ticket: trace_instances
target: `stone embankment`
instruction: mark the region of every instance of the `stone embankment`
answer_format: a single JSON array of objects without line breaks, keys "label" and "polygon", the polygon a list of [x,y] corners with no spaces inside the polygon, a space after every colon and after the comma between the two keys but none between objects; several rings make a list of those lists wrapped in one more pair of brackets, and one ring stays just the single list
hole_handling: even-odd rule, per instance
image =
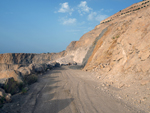
[{"label": "stone embankment", "polygon": [[3,104],[7,102],[11,102],[11,95],[13,95],[20,92],[21,93],[25,93],[28,89],[28,85],[29,85],[37,81],[38,80],[38,76],[42,75],[42,73],[47,72],[45,71],[50,70],[54,68],[55,67],[59,67],[60,65],[59,63],[55,62],[51,63],[43,64],[35,64],[33,63],[28,66],[20,67],[16,70],[6,70],[0,71],[0,76],[1,74],[0,79],[0,106],[1,108]]},{"label": "stone embankment", "polygon": [[48,61],[57,59],[65,55],[65,51],[64,51],[60,53],[40,54],[34,54],[20,53],[16,53],[0,54],[0,105],[1,107],[4,103],[12,101],[11,100],[11,95],[13,95],[20,92],[22,93],[27,92],[25,91],[29,88],[27,86],[37,81],[38,80],[38,76],[45,72],[46,71],[52,69],[52,68],[60,66],[60,64],[56,62],[52,62],[48,63]]}]

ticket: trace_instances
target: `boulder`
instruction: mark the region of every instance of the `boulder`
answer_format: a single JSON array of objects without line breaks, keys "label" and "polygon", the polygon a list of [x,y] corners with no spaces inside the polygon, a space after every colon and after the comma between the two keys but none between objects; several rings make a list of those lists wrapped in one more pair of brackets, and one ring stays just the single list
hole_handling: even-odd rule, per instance
[{"label": "boulder", "polygon": [[34,65],[33,63],[28,66],[28,67],[32,74],[33,73],[35,72],[35,63]]},{"label": "boulder", "polygon": [[73,65],[77,65],[76,61],[75,63],[74,61]]},{"label": "boulder", "polygon": [[51,64],[47,64],[47,68],[51,70],[53,67]]},{"label": "boulder", "polygon": [[15,81],[20,82],[22,82],[22,78],[18,71],[12,70],[7,70],[3,71],[0,71],[0,84],[4,84],[6,81],[8,79],[12,77],[13,77]]},{"label": "boulder", "polygon": [[28,75],[24,77],[25,84],[26,83],[30,85],[36,82],[37,82],[38,78],[38,76],[34,74],[30,74],[32,75]]},{"label": "boulder", "polygon": [[51,61],[47,63],[48,66],[53,67],[60,67],[61,66],[59,62],[53,61]]},{"label": "boulder", "polygon": [[55,67],[60,67],[60,63],[57,63],[56,61]]},{"label": "boulder", "polygon": [[9,93],[5,96],[6,102],[11,102],[11,94]]},{"label": "boulder", "polygon": [[61,66],[68,66],[68,64],[61,64]]},{"label": "boulder", "polygon": [[19,84],[17,81],[15,81],[13,77],[8,79],[7,79],[4,86],[4,91],[5,89],[6,93],[11,93],[12,95],[18,93],[20,89],[19,90],[20,86],[20,82]]},{"label": "boulder", "polygon": [[0,101],[3,103],[0,103],[1,104],[7,102],[11,102],[11,94],[7,93],[1,88],[0,89]]},{"label": "boulder", "polygon": [[47,65],[45,64],[35,64],[35,72],[40,73],[44,72],[47,68]]},{"label": "boulder", "polygon": [[2,78],[4,79],[0,79],[0,88],[4,86],[5,83],[8,78]]},{"label": "boulder", "polygon": [[2,97],[6,94],[4,90],[1,88],[0,89],[0,97]]},{"label": "boulder", "polygon": [[31,74],[31,69],[30,71],[29,67],[21,67],[16,71],[19,71],[23,77],[24,76]]}]

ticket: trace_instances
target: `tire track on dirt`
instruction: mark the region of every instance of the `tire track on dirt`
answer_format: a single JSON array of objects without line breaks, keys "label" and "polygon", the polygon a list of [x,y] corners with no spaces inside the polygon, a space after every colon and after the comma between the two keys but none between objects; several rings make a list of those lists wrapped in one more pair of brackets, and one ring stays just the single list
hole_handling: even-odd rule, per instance
[{"label": "tire track on dirt", "polygon": [[[74,86],[73,83],[72,79],[70,77],[70,73],[68,73],[68,69],[67,71],[63,71],[63,75],[66,76],[67,80],[68,78],[68,82],[67,83],[69,84],[67,84],[65,89],[67,89],[68,94],[70,97],[75,99],[76,98],[74,92],[72,92],[73,87],[71,86]],[[73,108],[72,109],[74,110],[73,113],[79,113],[79,111],[77,107],[75,102],[73,100],[72,103],[71,103]]]}]

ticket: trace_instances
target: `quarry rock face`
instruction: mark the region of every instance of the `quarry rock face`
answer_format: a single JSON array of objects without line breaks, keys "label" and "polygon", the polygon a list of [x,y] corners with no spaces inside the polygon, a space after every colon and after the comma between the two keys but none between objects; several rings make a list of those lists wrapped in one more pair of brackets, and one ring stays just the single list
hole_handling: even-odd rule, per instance
[{"label": "quarry rock face", "polygon": [[32,62],[34,55],[34,54],[20,53],[8,53],[6,54],[0,54],[0,64],[27,64],[32,63]]},{"label": "quarry rock face", "polygon": [[36,64],[43,64],[49,62],[49,61],[58,59],[66,55],[66,51],[63,51],[59,53],[49,53],[45,54],[47,53],[40,54],[24,53],[10,53],[0,54],[0,71],[5,70],[16,70],[21,67],[23,66],[27,66],[33,63]]},{"label": "quarry rock face", "polygon": [[65,56],[66,52],[64,51],[63,51],[59,53],[44,53],[40,54],[24,53],[10,53],[0,54],[0,64],[20,64],[25,65],[33,63],[39,63],[39,64],[48,62],[48,61],[57,59],[62,57]]},{"label": "quarry rock face", "polygon": [[120,83],[116,81],[133,81],[147,79],[149,78],[150,70],[150,18],[150,1],[146,0],[132,5],[125,9],[121,10],[115,14],[104,20],[92,30],[82,36],[79,41],[72,41],[66,50],[66,56],[57,60],[59,62],[62,64],[65,64],[69,62],[76,62],[83,65],[84,69],[82,70],[98,72],[102,79],[107,82],[115,82]]},{"label": "quarry rock face", "polygon": [[[79,41],[73,41],[70,43],[66,49],[66,56],[65,56],[62,58],[58,60],[58,62],[66,64],[64,63],[68,62],[67,63],[71,62],[75,62],[79,64],[82,64],[83,60],[85,57],[89,49],[95,40],[100,34],[100,32],[105,28],[101,28],[98,26],[96,26],[94,30],[90,31],[82,36]],[[107,27],[107,25],[104,25],[104,27]],[[69,57],[69,62],[67,61],[68,59]]]},{"label": "quarry rock face", "polygon": [[[150,70],[150,18],[150,8],[149,3],[148,1],[144,1],[133,5],[120,12],[119,12],[112,16],[102,22],[101,23],[98,27],[105,29],[106,24],[108,26],[107,30],[103,35],[97,42],[95,47],[84,68],[84,70],[91,70],[99,72],[102,75],[106,75],[108,76],[104,78],[109,81],[110,79],[114,81],[120,80],[124,78],[124,80],[139,80],[149,78]],[[108,20],[112,20],[110,21],[108,23]]]},{"label": "quarry rock face", "polygon": [[17,71],[11,70],[3,70],[5,71],[0,71],[0,80],[1,82],[0,83],[5,83],[6,79],[11,78],[13,77],[15,81],[20,82],[22,82],[22,79],[20,75]]}]

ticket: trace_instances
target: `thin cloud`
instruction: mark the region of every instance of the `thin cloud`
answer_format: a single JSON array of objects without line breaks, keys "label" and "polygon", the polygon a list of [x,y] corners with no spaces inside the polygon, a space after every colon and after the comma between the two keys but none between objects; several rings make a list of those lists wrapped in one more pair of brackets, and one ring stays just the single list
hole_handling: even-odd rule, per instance
[{"label": "thin cloud", "polygon": [[79,5],[78,6],[78,11],[80,14],[81,15],[86,14],[84,13],[89,13],[91,9],[92,11],[92,8],[88,7],[88,6],[86,1],[81,1]]},{"label": "thin cloud", "polygon": [[108,16],[109,15],[97,14],[97,12],[91,12],[88,16],[87,20],[88,19],[90,21],[94,20],[99,21],[101,21],[107,18]]},{"label": "thin cloud", "polygon": [[65,25],[68,25],[75,24],[77,20],[75,19],[77,18],[71,18],[67,19],[63,19],[63,23],[61,24]]},{"label": "thin cloud", "polygon": [[114,9],[108,9],[104,11],[108,13],[110,12]]},{"label": "thin cloud", "polygon": [[59,4],[61,5],[61,7],[58,11],[58,12],[63,13],[69,13],[71,15],[74,10],[72,9],[74,8],[70,8],[68,2],[63,3]]},{"label": "thin cloud", "polygon": [[88,16],[88,20],[93,20],[97,14],[96,12],[91,12]]},{"label": "thin cloud", "polygon": [[109,16],[107,15],[97,15],[95,19],[96,20],[100,22],[101,21],[107,18]]},{"label": "thin cloud", "polygon": [[71,29],[73,30],[67,30],[67,32],[78,32],[82,30],[77,30]]}]

